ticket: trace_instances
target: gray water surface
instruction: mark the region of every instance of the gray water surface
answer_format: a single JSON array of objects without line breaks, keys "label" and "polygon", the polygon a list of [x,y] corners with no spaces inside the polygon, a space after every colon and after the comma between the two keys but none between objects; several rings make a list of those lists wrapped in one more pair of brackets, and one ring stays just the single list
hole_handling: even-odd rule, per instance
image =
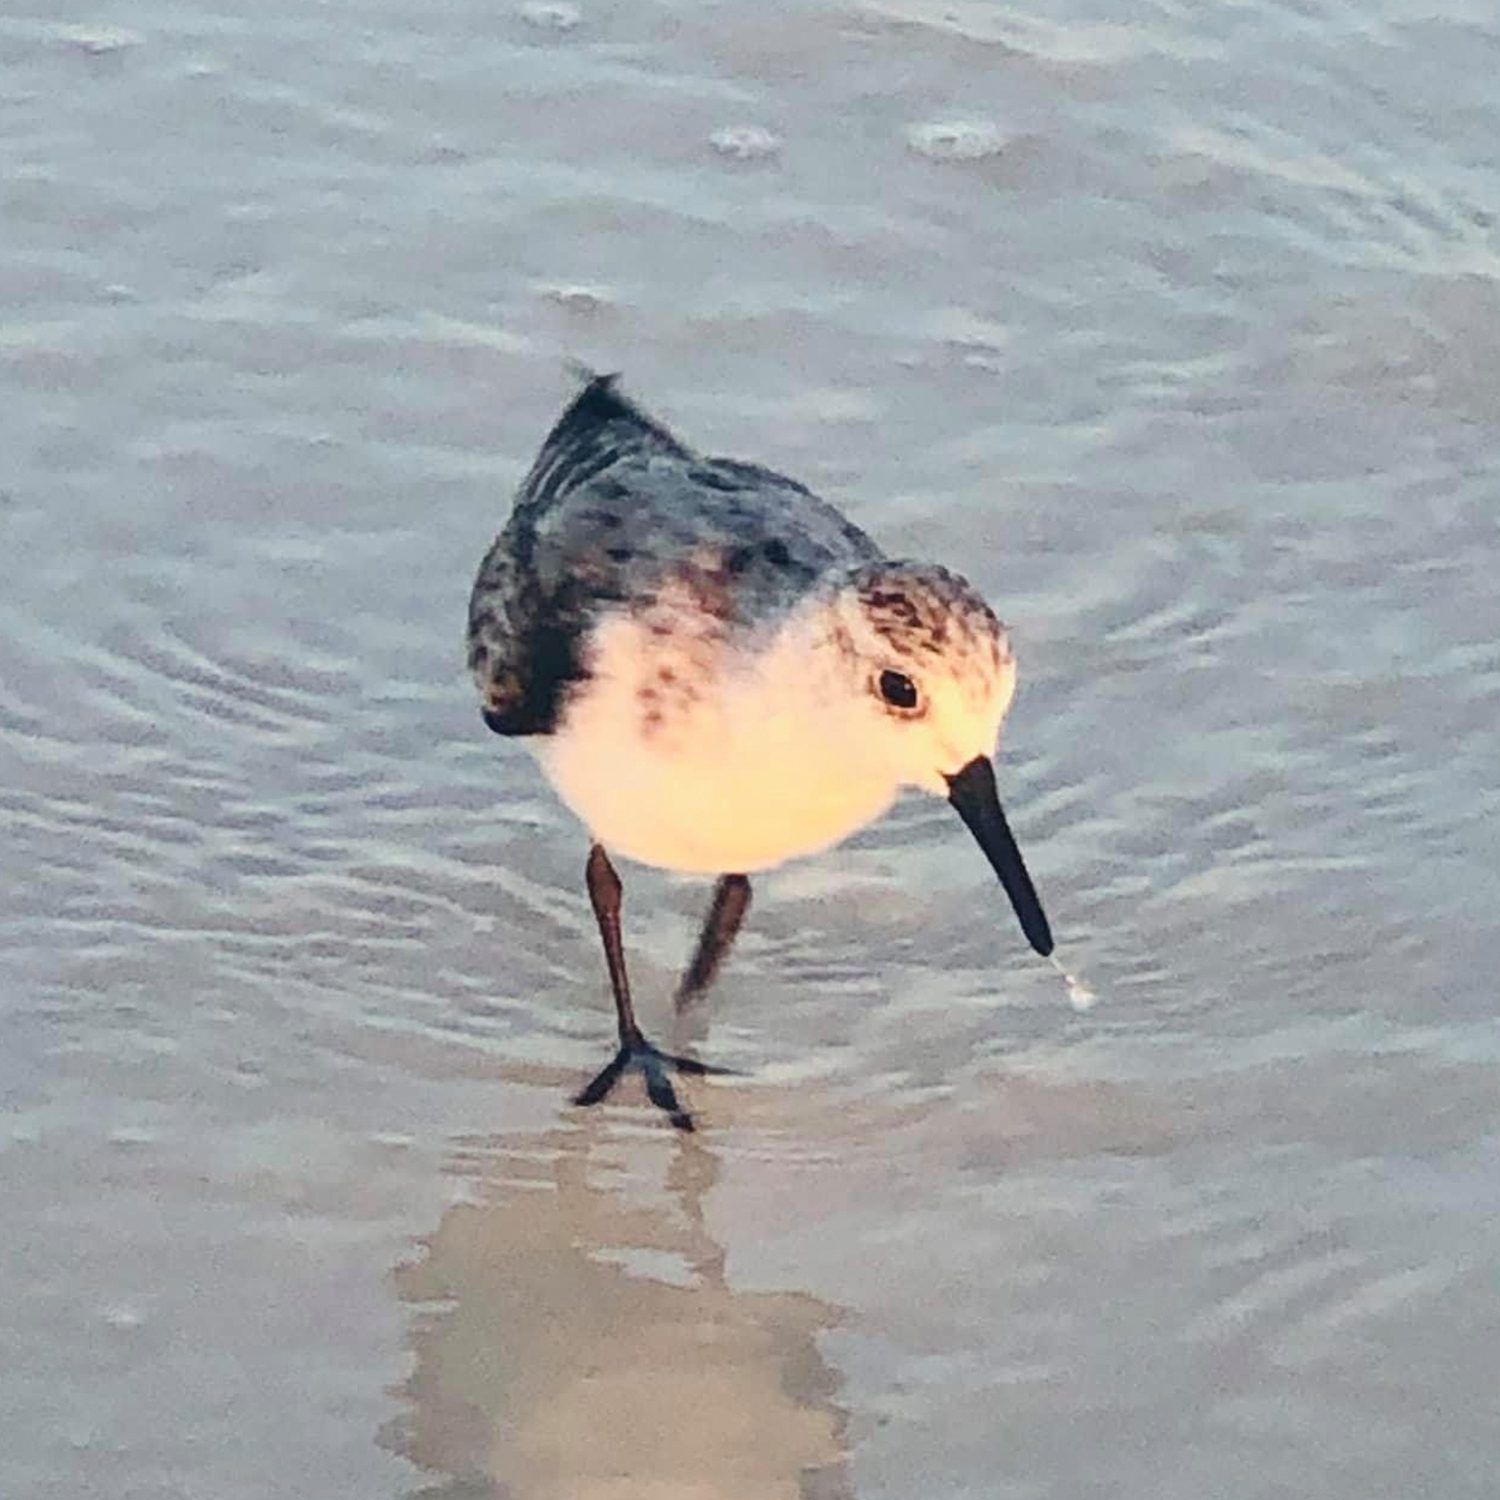
[{"label": "gray water surface", "polygon": [[[1491,1500],[1500,1463],[1500,1169],[1497,1165],[1500,359],[1500,20],[1473,0],[1221,4],[863,0],[747,4],[13,0],[0,17],[0,1137],[0,1495],[28,1500],[283,1496],[650,1500],[973,1497],[977,1500]],[[1012,623],[1023,677],[1001,764],[1002,790],[1068,961],[1101,992],[1086,1015],[1024,947],[983,863],[945,807],[914,801],[843,849],[767,877],[701,1045],[750,1076],[691,1088],[702,1134],[680,1139],[631,1094],[585,1117],[566,1098],[608,1055],[613,1024],[581,878],[585,841],[522,750],[484,732],[460,660],[467,585],[570,381],[568,357],[606,369],[701,447],[771,462],[835,499],[890,550],[961,566]],[[626,921],[644,1018],[658,1031],[706,891],[631,868]]]}]

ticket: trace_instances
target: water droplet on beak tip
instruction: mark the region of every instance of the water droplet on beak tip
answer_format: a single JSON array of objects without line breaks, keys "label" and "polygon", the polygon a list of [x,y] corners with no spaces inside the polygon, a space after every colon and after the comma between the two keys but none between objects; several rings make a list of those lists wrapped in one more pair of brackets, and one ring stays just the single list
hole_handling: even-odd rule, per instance
[{"label": "water droplet on beak tip", "polygon": [[1049,962],[1065,982],[1069,1003],[1075,1012],[1082,1013],[1091,1009],[1097,1000],[1096,992],[1084,982],[1066,970],[1055,955],[1049,955]]}]

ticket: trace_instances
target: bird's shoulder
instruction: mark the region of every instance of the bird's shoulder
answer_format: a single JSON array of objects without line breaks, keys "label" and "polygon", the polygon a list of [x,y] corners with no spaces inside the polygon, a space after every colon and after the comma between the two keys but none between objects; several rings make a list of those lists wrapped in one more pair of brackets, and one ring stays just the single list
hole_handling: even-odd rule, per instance
[{"label": "bird's shoulder", "polygon": [[512,515],[481,567],[470,609],[470,660],[478,675],[491,674],[491,700],[520,706],[500,720],[523,726],[502,732],[547,733],[569,686],[586,675],[585,640],[602,613],[647,610],[665,590],[680,584],[728,630],[751,628],[792,606],[824,573],[879,558],[879,549],[860,528],[797,481],[759,464],[697,454],[617,391],[611,376],[591,380],[553,427],[518,493]]},{"label": "bird's shoulder", "polygon": [[604,381],[595,381],[578,397],[549,436],[521,492],[513,520],[523,552],[543,585],[585,579],[604,603],[633,597],[653,579],[679,568],[724,569],[748,605],[763,603],[760,594],[795,591],[830,569],[879,557],[878,548],[861,529],[799,482],[759,464],[698,454]]}]

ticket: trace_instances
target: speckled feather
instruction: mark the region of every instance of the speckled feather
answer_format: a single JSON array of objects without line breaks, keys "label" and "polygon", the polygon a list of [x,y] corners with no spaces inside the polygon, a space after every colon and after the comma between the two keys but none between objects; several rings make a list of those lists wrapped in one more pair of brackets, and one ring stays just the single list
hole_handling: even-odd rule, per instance
[{"label": "speckled feather", "polygon": [[618,392],[612,376],[592,378],[553,427],[517,497],[511,517],[482,564],[472,593],[469,614],[469,664],[484,693],[489,727],[509,735],[545,735],[554,731],[570,690],[589,674],[584,643],[604,612],[647,614],[664,589],[686,590],[706,616],[730,632],[762,627],[796,603],[818,579],[834,571],[880,560],[883,554],[864,532],[796,481],[755,464],[698,455]]}]

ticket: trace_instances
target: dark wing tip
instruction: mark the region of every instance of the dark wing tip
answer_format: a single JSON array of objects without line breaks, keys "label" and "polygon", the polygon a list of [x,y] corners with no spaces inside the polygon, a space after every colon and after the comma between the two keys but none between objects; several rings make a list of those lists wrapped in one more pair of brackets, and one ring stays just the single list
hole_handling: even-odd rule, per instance
[{"label": "dark wing tip", "polygon": [[652,418],[619,390],[620,372],[600,374],[577,362],[570,362],[570,370],[585,383],[557,421],[543,446],[543,451],[567,447],[590,438],[611,427],[625,427],[638,439],[645,438],[678,454],[686,454],[684,447],[664,425]]},{"label": "dark wing tip", "polygon": [[584,361],[571,356],[565,356],[563,362],[566,369],[583,386],[601,379],[608,381],[618,380],[620,372],[602,374]]}]

